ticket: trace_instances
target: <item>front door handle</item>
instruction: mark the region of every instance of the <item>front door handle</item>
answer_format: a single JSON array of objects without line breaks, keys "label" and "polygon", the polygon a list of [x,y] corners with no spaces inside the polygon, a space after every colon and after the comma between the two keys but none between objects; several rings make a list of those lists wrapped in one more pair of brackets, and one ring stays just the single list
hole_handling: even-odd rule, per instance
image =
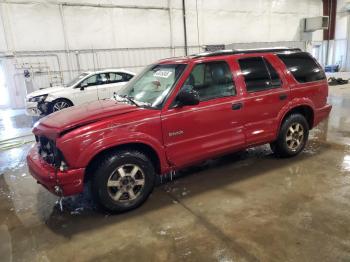
[{"label": "front door handle", "polygon": [[243,106],[244,105],[240,102],[238,103],[236,103],[232,104],[232,110],[238,110],[242,108]]},{"label": "front door handle", "polygon": [[288,95],[286,94],[281,94],[279,97],[280,100],[284,100],[287,99]]}]

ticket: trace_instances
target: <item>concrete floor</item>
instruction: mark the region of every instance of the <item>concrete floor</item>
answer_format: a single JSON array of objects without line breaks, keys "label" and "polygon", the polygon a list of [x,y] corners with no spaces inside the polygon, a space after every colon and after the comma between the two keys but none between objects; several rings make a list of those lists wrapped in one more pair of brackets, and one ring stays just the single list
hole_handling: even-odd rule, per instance
[{"label": "concrete floor", "polygon": [[[63,200],[63,212],[56,205],[57,198],[38,185],[28,173],[24,160],[31,143],[0,152],[0,261],[212,261],[350,261],[350,85],[331,87],[329,100],[334,106],[331,117],[312,132],[309,144],[302,154],[292,159],[277,159],[272,156],[269,147],[263,146],[238,154],[234,154],[210,161],[205,164],[182,172],[175,180],[164,183],[156,188],[150,198],[141,208],[125,214],[112,216],[96,212],[88,193]],[[4,123],[0,122],[0,129],[5,130]]]}]

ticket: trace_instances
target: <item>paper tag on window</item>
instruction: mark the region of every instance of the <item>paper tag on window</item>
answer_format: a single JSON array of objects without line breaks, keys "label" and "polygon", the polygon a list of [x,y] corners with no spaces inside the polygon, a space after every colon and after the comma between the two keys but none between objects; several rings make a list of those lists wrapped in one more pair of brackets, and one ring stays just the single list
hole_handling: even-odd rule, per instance
[{"label": "paper tag on window", "polygon": [[170,71],[164,71],[160,70],[156,72],[155,72],[153,76],[156,77],[167,78],[173,73]]}]

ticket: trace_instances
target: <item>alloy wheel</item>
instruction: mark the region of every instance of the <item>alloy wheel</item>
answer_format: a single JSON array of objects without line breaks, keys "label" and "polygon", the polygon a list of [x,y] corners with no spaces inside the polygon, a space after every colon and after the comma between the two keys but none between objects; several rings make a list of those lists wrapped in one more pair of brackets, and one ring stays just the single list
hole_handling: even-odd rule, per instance
[{"label": "alloy wheel", "polygon": [[297,151],[303,143],[304,135],[304,129],[302,125],[298,123],[293,123],[289,128],[287,131],[286,140],[287,145],[290,150],[293,151]]},{"label": "alloy wheel", "polygon": [[145,177],[143,172],[141,168],[134,164],[127,164],[119,167],[111,174],[107,182],[107,190],[110,196],[114,201],[119,202],[126,202],[131,201],[135,199],[140,195],[143,188],[145,184]]},{"label": "alloy wheel", "polygon": [[69,105],[67,102],[63,101],[58,101],[60,102],[56,102],[53,107],[53,111],[55,111],[53,112],[61,110],[70,106]]}]

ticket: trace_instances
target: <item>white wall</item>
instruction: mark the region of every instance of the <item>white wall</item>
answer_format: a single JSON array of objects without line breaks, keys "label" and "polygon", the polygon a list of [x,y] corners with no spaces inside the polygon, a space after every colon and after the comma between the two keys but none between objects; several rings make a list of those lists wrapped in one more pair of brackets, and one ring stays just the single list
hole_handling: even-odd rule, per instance
[{"label": "white wall", "polygon": [[[9,0],[0,4],[0,51],[3,55],[12,52],[19,54],[37,54],[33,51],[45,51],[52,55],[47,57],[18,57],[12,60],[19,66],[29,62],[36,71],[41,71],[36,74],[35,84],[39,87],[47,86],[53,76],[59,83],[61,75],[64,82],[77,73],[79,65],[81,70],[111,67],[126,67],[135,71],[140,71],[141,67],[160,58],[184,54],[183,48],[184,42],[182,8],[182,0],[131,0],[127,1],[119,0],[62,0],[40,1]],[[300,22],[302,18],[322,15],[322,0],[223,0],[219,1],[207,0],[186,0],[188,45],[191,46],[189,53],[201,51],[200,46],[211,44],[221,44],[263,42],[296,41],[301,41],[301,33]],[[313,40],[322,40],[322,32],[315,32]],[[49,66],[51,77],[43,76],[42,71]],[[129,50],[116,48],[137,48]],[[21,69],[16,69],[20,77]],[[10,86],[12,80],[8,80]]]},{"label": "white wall", "polygon": [[349,71],[350,69],[350,61],[348,61],[350,57],[348,57],[350,47],[348,45],[349,29],[350,31],[349,24],[349,12],[346,8],[347,2],[350,8],[350,0],[338,0],[337,5],[336,25],[335,36],[335,40],[333,50],[333,63],[340,63],[343,69]]},{"label": "white wall", "polygon": [[[11,31],[9,38],[13,37],[13,46],[7,47],[2,40],[4,36],[0,33],[0,51],[49,50],[65,49],[64,36],[59,7],[59,3],[69,3],[76,6],[63,6],[63,17],[69,49],[90,49],[128,47],[141,47],[170,46],[171,36],[173,40],[173,45],[183,45],[182,0],[173,0],[145,1],[141,0],[125,1],[120,0],[98,1],[87,0],[65,1],[32,1],[28,5],[28,1],[8,0],[7,3],[2,3],[3,15],[8,21]],[[219,43],[285,41],[291,41],[300,40],[300,32],[299,23],[302,18],[320,15],[322,11],[322,0],[223,0],[219,1],[205,0],[186,0],[189,45],[215,44]],[[168,6],[171,8],[173,35],[169,35],[170,23]],[[79,4],[106,4],[106,8],[100,8],[92,6],[79,6]],[[153,9],[117,8],[122,6],[156,7]],[[198,22],[199,30],[197,30],[197,9],[198,11]]]}]

